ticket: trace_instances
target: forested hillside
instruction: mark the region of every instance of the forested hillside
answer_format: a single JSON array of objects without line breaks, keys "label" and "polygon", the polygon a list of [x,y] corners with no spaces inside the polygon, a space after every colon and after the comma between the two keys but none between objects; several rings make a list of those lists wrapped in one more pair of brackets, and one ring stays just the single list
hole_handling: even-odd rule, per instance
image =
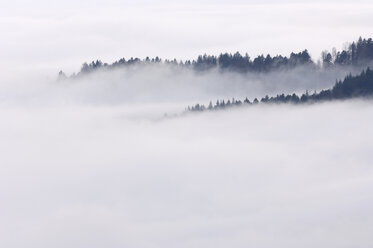
[{"label": "forested hillside", "polygon": [[[293,52],[288,56],[277,55],[273,56],[269,55],[262,55],[252,58],[247,54],[243,55],[238,52],[234,53],[222,53],[217,56],[204,54],[193,60],[164,60],[158,57],[152,58],[146,57],[145,59],[135,58],[122,58],[110,64],[98,60],[83,64],[80,71],[71,75],[72,78],[80,76],[102,69],[112,69],[137,65],[164,64],[187,68],[201,72],[213,69],[218,69],[222,71],[231,71],[243,73],[252,72],[267,72],[282,69],[291,69],[300,66],[310,66],[316,68],[331,68],[335,66],[362,66],[366,65],[373,60],[373,43],[372,38],[364,39],[360,37],[358,41],[350,43],[347,48],[341,51],[334,49],[330,52],[324,50],[319,61],[313,61],[307,49],[299,52]],[[64,78],[67,76],[61,71],[59,76]]]},{"label": "forested hillside", "polygon": [[359,75],[355,76],[349,75],[344,78],[344,80],[337,81],[335,85],[331,89],[323,90],[317,93],[309,94],[308,91],[301,95],[300,96],[294,93],[286,95],[282,94],[273,97],[265,96],[259,100],[256,98],[251,102],[247,97],[243,101],[234,99],[225,101],[226,100],[217,100],[214,105],[211,101],[208,106],[201,104],[197,104],[194,106],[186,108],[189,111],[199,111],[223,109],[236,106],[246,106],[258,104],[270,104],[289,103],[294,104],[315,103],[325,101],[348,99],[363,97],[373,97],[373,72],[369,67]]}]

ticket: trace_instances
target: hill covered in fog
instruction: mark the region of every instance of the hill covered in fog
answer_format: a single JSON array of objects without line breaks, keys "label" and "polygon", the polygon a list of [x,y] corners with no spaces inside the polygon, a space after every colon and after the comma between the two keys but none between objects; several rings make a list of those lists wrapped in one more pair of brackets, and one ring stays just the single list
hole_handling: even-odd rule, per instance
[{"label": "hill covered in fog", "polygon": [[[175,59],[171,60],[163,60],[159,57],[151,58],[147,57],[144,59],[130,57],[129,59],[122,58],[110,64],[97,60],[90,63],[83,63],[80,71],[70,76],[73,78],[83,76],[92,72],[104,69],[111,69],[127,67],[139,65],[163,64],[186,68],[201,72],[216,69],[223,71],[231,71],[243,73],[254,72],[268,72],[283,69],[293,69],[302,66],[309,66],[315,68],[326,68],[328,69],[339,66],[365,66],[373,61],[373,43],[372,38],[364,39],[360,37],[357,41],[351,43],[344,49],[340,51],[333,49],[333,51],[323,51],[320,60],[315,62],[311,57],[307,49],[300,52],[293,52],[288,56],[277,55],[272,57],[270,54],[264,55],[260,55],[252,59],[248,54],[242,55],[238,52],[234,53],[222,53],[218,56],[205,54],[199,55],[197,59],[184,61]],[[66,76],[61,70],[60,77],[65,78]]]},{"label": "hill covered in fog", "polygon": [[236,106],[245,106],[261,103],[265,104],[272,103],[290,103],[295,104],[310,103],[314,103],[326,101],[350,99],[355,98],[365,98],[373,96],[373,72],[369,67],[360,74],[361,75],[353,76],[350,74],[342,80],[337,81],[335,85],[330,89],[324,90],[310,94],[307,92],[299,96],[295,93],[286,95],[285,94],[281,94],[274,97],[265,96],[259,101],[256,97],[252,102],[246,97],[244,101],[234,99],[225,101],[226,100],[218,100],[214,106],[211,100],[207,107],[201,103],[191,107],[188,107],[188,111],[199,111],[223,109]]},{"label": "hill covered in fog", "polygon": [[[255,99],[259,102],[302,102],[306,99],[330,100],[335,98],[330,93],[335,81],[343,79],[348,75],[356,75],[367,68],[373,68],[373,42],[371,38],[366,39],[361,38],[349,44],[342,50],[324,51],[318,61],[313,60],[307,50],[285,56],[260,55],[252,59],[248,54],[242,55],[238,52],[234,54],[224,53],[217,56],[211,55],[200,55],[197,59],[184,61],[172,60],[164,60],[158,57],[141,59],[137,58],[120,59],[110,64],[98,60],[83,64],[80,71],[69,76],[61,71],[59,75],[59,81],[63,90],[71,91],[69,97],[80,96],[76,99],[88,102],[112,103],[135,102],[142,103],[171,102],[186,106],[194,103],[200,103],[192,107],[197,110],[210,107],[206,105],[202,107],[201,103],[206,103],[214,99],[230,99],[234,98],[242,100],[219,101],[219,104],[209,104],[211,108],[234,104],[244,103],[245,96],[249,99]],[[320,92],[311,95],[303,92]],[[262,97],[267,95],[275,97]],[[85,93],[88,89],[90,94]]]}]

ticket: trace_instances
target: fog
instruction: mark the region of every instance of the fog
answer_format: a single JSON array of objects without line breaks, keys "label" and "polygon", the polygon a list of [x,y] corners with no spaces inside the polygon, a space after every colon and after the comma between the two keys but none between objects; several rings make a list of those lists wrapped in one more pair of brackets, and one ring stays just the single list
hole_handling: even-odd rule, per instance
[{"label": "fog", "polygon": [[[109,72],[101,71],[73,81],[39,80],[15,82],[1,85],[0,160],[0,194],[2,199],[0,207],[0,247],[163,247],[295,247],[369,247],[373,240],[371,233],[373,198],[372,142],[373,108],[372,102],[359,100],[299,106],[283,105],[272,105],[193,114],[180,115],[187,104],[220,97],[236,97],[240,94],[257,96],[269,92],[304,90],[312,86],[317,88],[332,85],[334,81],[325,80],[343,72],[305,74],[311,79],[302,80],[302,71],[255,76],[213,72],[200,74],[164,67],[134,68]],[[275,79],[281,84],[271,87],[269,81]],[[164,117],[164,113],[175,113],[179,116]]]},{"label": "fog", "polygon": [[168,64],[158,63],[160,64],[139,64],[111,69],[101,68],[95,71],[59,81],[57,73],[52,77],[32,76],[34,77],[20,76],[18,80],[4,81],[0,86],[0,104],[15,105],[30,105],[53,106],[81,104],[90,105],[131,105],[130,109],[142,106],[162,106],[159,104],[170,104],[162,107],[164,112],[174,111],[181,112],[186,106],[198,103],[207,104],[211,101],[234,98],[243,100],[246,96],[251,100],[267,95],[272,96],[283,93],[288,94],[296,93],[301,94],[307,91],[311,93],[332,87],[337,80],[343,80],[348,73],[358,74],[367,67],[359,67],[337,66],[331,69],[321,69],[316,66],[298,66],[292,69],[273,70],[269,72],[261,73],[254,72],[242,73],[232,70],[222,71],[215,69],[204,71],[198,71],[190,68]]},{"label": "fog", "polygon": [[308,248],[372,248],[373,171],[372,166],[373,105],[371,100],[349,100],[307,105],[262,105],[199,113],[184,113],[186,107],[197,103],[208,104],[210,100],[254,98],[285,93],[311,92],[332,87],[336,79],[343,79],[349,72],[360,73],[363,68],[338,67],[326,70],[304,67],[267,73],[199,72],[167,65],[132,66],[108,71],[100,70],[74,79],[57,80],[60,69],[69,75],[79,70],[82,63],[98,59],[110,63],[122,57],[159,57],[163,59],[193,59],[204,53],[214,55],[226,52],[248,54],[253,58],[261,54],[284,55],[308,49],[316,64],[323,50],[341,49],[360,36],[367,38],[373,33],[371,22],[373,6],[370,0],[316,0],[311,3],[305,0],[229,0],[172,1],[168,0],[47,1],[43,0],[2,0],[0,6],[0,160],[0,247],[19,248],[102,248],[134,247],[139,248],[207,247]]},{"label": "fog", "polygon": [[[187,68],[164,64],[137,65],[115,69],[102,69],[76,79],[59,82],[63,85],[68,85],[66,90],[84,97],[82,101],[98,103],[148,103],[171,102],[175,104],[182,102],[190,104],[199,101],[209,102],[219,99],[243,98],[247,97],[251,99],[262,97],[266,95],[286,94],[310,92],[331,88],[337,80],[342,80],[348,73],[358,74],[367,66],[355,67],[336,67],[332,69],[322,69],[312,66],[299,66],[294,69],[275,70],[263,73],[239,73],[233,70],[223,71],[216,69],[200,72]],[[96,99],[88,99],[94,95]],[[87,89],[90,94],[84,94]]]},{"label": "fog", "polygon": [[95,107],[79,106],[59,108],[1,108],[2,120],[0,127],[2,154],[0,160],[2,172],[0,176],[2,201],[1,207],[0,244],[4,247],[138,247],[203,247],[207,246],[224,247],[300,247],[370,247],[372,240],[370,228],[373,223],[371,215],[372,199],[372,117],[372,104],[360,101],[308,106],[271,106],[210,113],[158,120],[147,120],[133,115],[124,107]]}]

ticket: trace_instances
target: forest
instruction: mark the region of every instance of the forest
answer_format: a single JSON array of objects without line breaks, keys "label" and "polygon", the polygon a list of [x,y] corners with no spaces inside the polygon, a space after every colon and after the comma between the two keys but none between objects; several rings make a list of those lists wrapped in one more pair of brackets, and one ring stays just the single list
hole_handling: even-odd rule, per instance
[{"label": "forest", "polygon": [[[83,63],[80,71],[71,75],[71,79],[77,77],[102,69],[112,69],[137,65],[161,64],[165,64],[192,69],[198,72],[207,71],[213,69],[218,69],[222,71],[231,71],[243,73],[254,72],[267,72],[282,69],[292,69],[299,66],[311,66],[317,68],[331,68],[335,66],[363,66],[373,60],[373,43],[372,38],[364,39],[360,37],[357,41],[350,43],[343,51],[323,51],[318,62],[313,61],[307,49],[297,53],[292,52],[288,57],[280,55],[273,56],[269,55],[260,55],[252,59],[248,54],[242,55],[238,52],[234,53],[222,53],[218,56],[205,54],[199,55],[197,59],[184,61],[175,59],[171,60],[163,60],[158,57],[152,58],[146,57],[145,59],[133,58],[126,59],[122,58],[116,61],[111,64],[105,63],[100,60],[93,61],[90,63]],[[60,79],[67,78],[64,72],[60,71],[59,75]]]},{"label": "forest", "polygon": [[197,111],[216,110],[239,106],[246,106],[258,104],[280,104],[285,103],[298,104],[313,103],[336,100],[342,100],[362,97],[363,98],[373,97],[373,72],[369,67],[358,75],[354,76],[350,74],[342,80],[337,81],[331,89],[323,90],[317,93],[309,94],[308,91],[299,96],[295,93],[286,95],[282,94],[271,97],[267,95],[259,100],[256,97],[252,102],[246,97],[243,101],[234,99],[225,101],[226,100],[217,100],[214,105],[211,101],[207,107],[201,103],[191,107],[189,105],[186,110],[195,112]]}]

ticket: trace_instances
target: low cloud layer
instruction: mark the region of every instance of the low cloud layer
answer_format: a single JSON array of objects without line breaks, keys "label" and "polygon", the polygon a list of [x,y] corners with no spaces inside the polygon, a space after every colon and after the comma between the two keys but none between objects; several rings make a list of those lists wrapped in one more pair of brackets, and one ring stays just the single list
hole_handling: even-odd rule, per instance
[{"label": "low cloud layer", "polygon": [[0,141],[1,156],[0,193],[2,197],[0,232],[0,246],[5,247],[176,247],[258,247],[262,248],[281,247],[369,247],[373,241],[370,230],[373,221],[371,217],[373,178],[371,151],[372,141],[373,108],[371,102],[349,101],[308,106],[261,106],[157,120],[139,118],[133,114],[142,110],[121,105],[111,106],[90,106],[82,105],[50,107],[1,106]]}]

